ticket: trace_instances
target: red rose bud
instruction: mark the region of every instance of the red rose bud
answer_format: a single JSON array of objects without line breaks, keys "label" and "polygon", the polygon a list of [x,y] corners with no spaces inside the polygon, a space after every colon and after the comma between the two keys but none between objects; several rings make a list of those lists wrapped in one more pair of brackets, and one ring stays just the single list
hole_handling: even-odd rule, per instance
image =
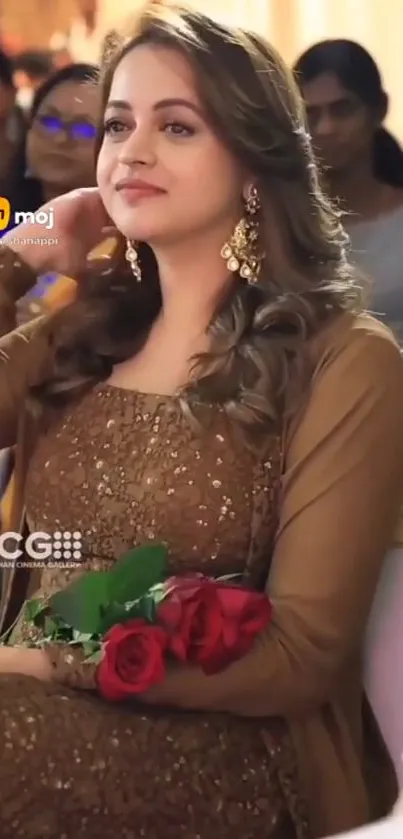
[{"label": "red rose bud", "polygon": [[271,603],[265,595],[198,575],[190,575],[182,577],[171,578],[167,583],[169,593],[158,607],[157,620],[169,634],[169,650],[180,660],[201,666],[205,673],[211,674],[220,670],[233,661],[245,654],[252,646],[256,637],[269,623],[271,616]]},{"label": "red rose bud", "polygon": [[141,619],[135,619],[123,624],[117,624],[106,634],[104,655],[97,669],[97,681],[100,694],[109,701],[117,701],[126,699],[133,695],[142,693],[155,684],[164,680],[165,672],[164,655],[167,649],[167,634],[161,627],[149,624]]}]

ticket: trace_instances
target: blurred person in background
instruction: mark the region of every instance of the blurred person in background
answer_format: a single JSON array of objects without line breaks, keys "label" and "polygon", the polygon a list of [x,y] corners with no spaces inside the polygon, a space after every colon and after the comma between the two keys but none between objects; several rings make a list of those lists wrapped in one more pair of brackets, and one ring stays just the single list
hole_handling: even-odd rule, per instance
[{"label": "blurred person in background", "polygon": [[22,191],[20,204],[27,210],[36,210],[41,204],[77,187],[91,186],[94,182],[94,148],[98,110],[97,67],[85,64],[73,64],[52,74],[36,92],[31,109],[25,147],[25,166],[24,179],[20,184]]},{"label": "blurred person in background", "polygon": [[5,197],[9,197],[10,185],[10,175],[17,153],[18,147],[24,137],[24,118],[16,103],[16,91],[13,79],[13,70],[12,63],[7,54],[0,50],[0,194]]},{"label": "blurred person in background", "polygon": [[352,41],[337,39],[317,43],[301,55],[294,68],[297,80],[306,104],[308,122],[317,153],[325,168],[325,176],[332,196],[338,200],[341,208],[348,213],[344,222],[351,240],[352,249],[351,258],[372,280],[370,307],[393,328],[399,340],[403,342],[403,152],[397,141],[383,125],[388,109],[388,98],[383,86],[380,72],[373,58],[362,46]]},{"label": "blurred person in background", "polygon": [[[85,64],[73,64],[52,74],[36,92],[30,114],[27,135],[18,168],[20,175],[14,184],[12,195],[12,205],[15,210],[34,213],[43,203],[75,188],[92,186],[95,182],[95,143],[98,108],[97,67]],[[53,273],[44,275],[29,295],[20,302],[19,320],[24,321],[39,314],[49,305],[59,305],[66,293],[68,298],[75,284],[68,278]]]},{"label": "blurred person in background", "polygon": [[32,51],[23,51],[14,59],[13,64],[14,74],[13,72],[14,83],[17,90],[17,102],[25,112],[31,108],[35,92],[47,79],[53,71],[53,57],[51,51]]}]

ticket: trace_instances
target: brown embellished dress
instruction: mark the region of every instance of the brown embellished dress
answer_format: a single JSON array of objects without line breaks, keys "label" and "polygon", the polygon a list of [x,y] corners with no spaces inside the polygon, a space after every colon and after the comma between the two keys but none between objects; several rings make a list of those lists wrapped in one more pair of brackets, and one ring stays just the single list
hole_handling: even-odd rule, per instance
[{"label": "brown embellished dress", "polygon": [[[25,677],[0,677],[0,729],[4,746],[0,772],[1,821],[1,839],[52,837],[75,839],[104,836],[158,839],[233,839],[234,834],[246,839],[310,839],[290,744],[279,723],[220,715],[111,705],[85,691],[93,685],[94,666],[73,662],[71,647],[54,653],[54,664],[65,686],[45,685]],[[203,435],[192,432],[175,401],[101,385],[41,438],[27,475],[27,513],[31,531],[81,531],[87,567],[103,569],[131,546],[156,539],[168,545],[171,571],[177,573],[195,569],[214,575],[242,571],[258,585],[264,584],[275,530],[279,475],[279,444],[273,439],[259,457],[251,454],[229,429],[220,411],[211,409],[211,421]],[[44,598],[64,586],[73,575],[82,573],[82,565],[77,570],[61,568],[43,571],[40,593]],[[13,636],[15,644],[31,640],[33,631],[22,623]]]},{"label": "brown embellished dress", "polygon": [[[206,676],[198,669],[179,668],[158,687],[160,694],[126,706],[105,703],[94,693],[94,670],[70,651],[47,648],[54,672],[50,684],[22,675],[0,673],[0,839],[231,839],[323,839],[384,816],[398,795],[395,775],[363,692],[361,658],[367,622],[385,555],[392,544],[403,496],[403,362],[390,332],[368,316],[343,315],[335,319],[309,343],[313,374],[302,404],[282,430],[281,446],[270,434],[260,455],[250,453],[219,410],[206,407],[202,433],[191,430],[175,399],[131,393],[102,384],[54,423],[26,421],[26,390],[49,352],[42,325],[31,323],[12,333],[16,300],[35,284],[35,276],[7,247],[0,250],[0,447],[17,446],[12,510],[7,520],[20,528],[24,502],[31,530],[82,532],[85,563],[75,570],[48,568],[41,573],[40,589],[44,598],[86,567],[104,568],[127,548],[151,540],[167,542],[172,572],[199,569],[212,574],[241,571],[258,587],[265,585],[274,606],[273,621],[249,653],[216,676]],[[19,603],[21,575],[13,569],[2,571],[1,621],[6,623],[13,590]],[[29,643],[27,626],[18,624],[14,642]]]}]

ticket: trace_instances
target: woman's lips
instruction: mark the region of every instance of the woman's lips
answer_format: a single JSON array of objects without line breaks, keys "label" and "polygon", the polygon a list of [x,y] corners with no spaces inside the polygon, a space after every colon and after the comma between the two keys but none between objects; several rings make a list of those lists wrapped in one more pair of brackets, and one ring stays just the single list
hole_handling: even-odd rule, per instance
[{"label": "woman's lips", "polygon": [[119,183],[116,188],[119,193],[124,197],[125,201],[132,204],[146,198],[156,197],[165,194],[165,190],[147,183],[140,181],[132,181],[128,181]]}]

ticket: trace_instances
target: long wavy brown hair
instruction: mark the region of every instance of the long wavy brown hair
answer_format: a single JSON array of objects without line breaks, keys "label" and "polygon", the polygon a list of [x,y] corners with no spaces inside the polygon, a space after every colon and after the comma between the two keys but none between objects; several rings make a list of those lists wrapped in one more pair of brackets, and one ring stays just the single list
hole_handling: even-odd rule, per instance
[{"label": "long wavy brown hair", "polygon": [[[306,349],[308,341],[331,316],[360,309],[360,294],[345,255],[345,237],[339,215],[321,189],[304,120],[301,101],[290,73],[275,50],[259,35],[219,24],[202,14],[182,7],[150,2],[122,33],[113,33],[105,46],[101,80],[103,100],[106,104],[115,68],[126,53],[143,43],[161,45],[184,53],[195,73],[199,93],[211,126],[229,150],[256,179],[261,205],[259,222],[262,251],[266,253],[257,285],[250,286],[238,277],[210,323],[211,351],[196,360],[197,372],[192,383],[180,395],[184,408],[195,417],[199,403],[219,403],[241,427],[275,429],[286,413],[295,410],[295,399],[288,395],[303,389],[304,376],[309,374]],[[162,305],[158,269],[151,250],[144,243],[139,250],[143,281],[136,284],[124,258],[123,240],[105,273],[96,263],[79,283],[77,300],[50,320],[54,367],[34,393],[46,404],[63,405],[111,375],[114,365],[139,352]]]}]

